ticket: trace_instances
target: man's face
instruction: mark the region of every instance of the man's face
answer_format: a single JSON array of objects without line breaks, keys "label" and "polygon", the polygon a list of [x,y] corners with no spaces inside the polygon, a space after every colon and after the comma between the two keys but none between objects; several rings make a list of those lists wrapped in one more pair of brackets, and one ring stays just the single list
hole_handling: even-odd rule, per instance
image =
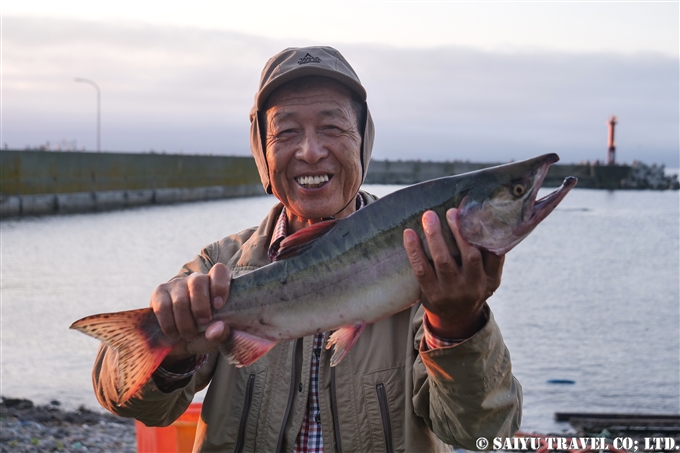
[{"label": "man's face", "polygon": [[266,153],[273,193],[286,206],[290,218],[306,223],[332,216],[339,218],[347,216],[355,210],[353,200],[361,184],[361,166],[360,157],[361,135],[357,128],[356,114],[352,107],[350,92],[344,86],[331,82],[321,82],[302,89],[292,89],[284,87],[274,92],[269,98],[266,111],[267,132],[266,139]]}]

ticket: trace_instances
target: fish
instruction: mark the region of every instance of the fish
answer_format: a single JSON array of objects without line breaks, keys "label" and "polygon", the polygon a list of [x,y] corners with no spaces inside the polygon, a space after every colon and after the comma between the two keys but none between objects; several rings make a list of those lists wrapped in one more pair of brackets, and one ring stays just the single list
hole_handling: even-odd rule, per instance
[{"label": "fish", "polygon": [[[467,173],[430,180],[398,190],[341,219],[326,220],[305,228],[283,240],[275,260],[270,264],[232,279],[227,302],[220,310],[213,310],[213,320],[223,320],[230,328],[230,335],[219,349],[234,366],[247,366],[263,356],[279,342],[322,332],[332,332],[325,347],[334,349],[330,364],[335,367],[349,352],[367,325],[411,307],[420,298],[420,287],[412,270],[403,243],[403,231],[408,228],[417,231],[427,257],[431,257],[421,223],[422,214],[431,209],[439,215],[446,244],[453,257],[460,263],[460,252],[445,219],[447,209],[458,208],[457,221],[461,235],[468,243],[500,256],[511,250],[547,217],[577,183],[577,178],[568,176],[559,188],[539,200],[537,193],[551,165],[559,160],[557,153]],[[118,404],[125,402],[141,388],[171,350],[175,341],[163,333],[151,307],[135,310],[89,316],[72,323],[71,328],[96,338],[117,351],[119,365]]]}]

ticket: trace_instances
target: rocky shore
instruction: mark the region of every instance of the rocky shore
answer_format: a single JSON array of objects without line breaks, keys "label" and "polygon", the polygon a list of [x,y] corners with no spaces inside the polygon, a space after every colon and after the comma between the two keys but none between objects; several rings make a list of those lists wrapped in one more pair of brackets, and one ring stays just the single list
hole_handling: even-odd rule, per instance
[{"label": "rocky shore", "polygon": [[134,424],[132,420],[92,411],[82,406],[74,411],[63,411],[60,402],[55,400],[48,405],[36,405],[30,400],[0,397],[0,452],[30,453],[45,452],[60,452],[133,453],[137,451]]}]

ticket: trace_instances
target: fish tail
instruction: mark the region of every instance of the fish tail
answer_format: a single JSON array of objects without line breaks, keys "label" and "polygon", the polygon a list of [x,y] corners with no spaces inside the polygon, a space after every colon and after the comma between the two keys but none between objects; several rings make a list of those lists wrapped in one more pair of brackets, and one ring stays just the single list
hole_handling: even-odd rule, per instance
[{"label": "fish tail", "polygon": [[162,332],[156,317],[151,308],[141,309],[112,313],[101,314],[85,317],[73,323],[70,327],[97,339],[118,352],[119,375],[118,390],[118,405],[123,404],[145,384],[171,350],[174,342]]}]

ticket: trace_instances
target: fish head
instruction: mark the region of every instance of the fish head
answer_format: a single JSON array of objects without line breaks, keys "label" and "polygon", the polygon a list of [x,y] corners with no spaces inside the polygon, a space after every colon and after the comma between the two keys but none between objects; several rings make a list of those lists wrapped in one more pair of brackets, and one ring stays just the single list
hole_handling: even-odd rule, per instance
[{"label": "fish head", "polygon": [[577,178],[571,176],[567,177],[559,188],[541,199],[536,199],[537,193],[551,165],[559,160],[558,154],[547,154],[529,160],[503,165],[484,173],[484,177],[476,180],[459,204],[457,222],[462,237],[469,243],[500,256],[505,254],[525,238],[541,221],[547,217],[577,183]]}]

